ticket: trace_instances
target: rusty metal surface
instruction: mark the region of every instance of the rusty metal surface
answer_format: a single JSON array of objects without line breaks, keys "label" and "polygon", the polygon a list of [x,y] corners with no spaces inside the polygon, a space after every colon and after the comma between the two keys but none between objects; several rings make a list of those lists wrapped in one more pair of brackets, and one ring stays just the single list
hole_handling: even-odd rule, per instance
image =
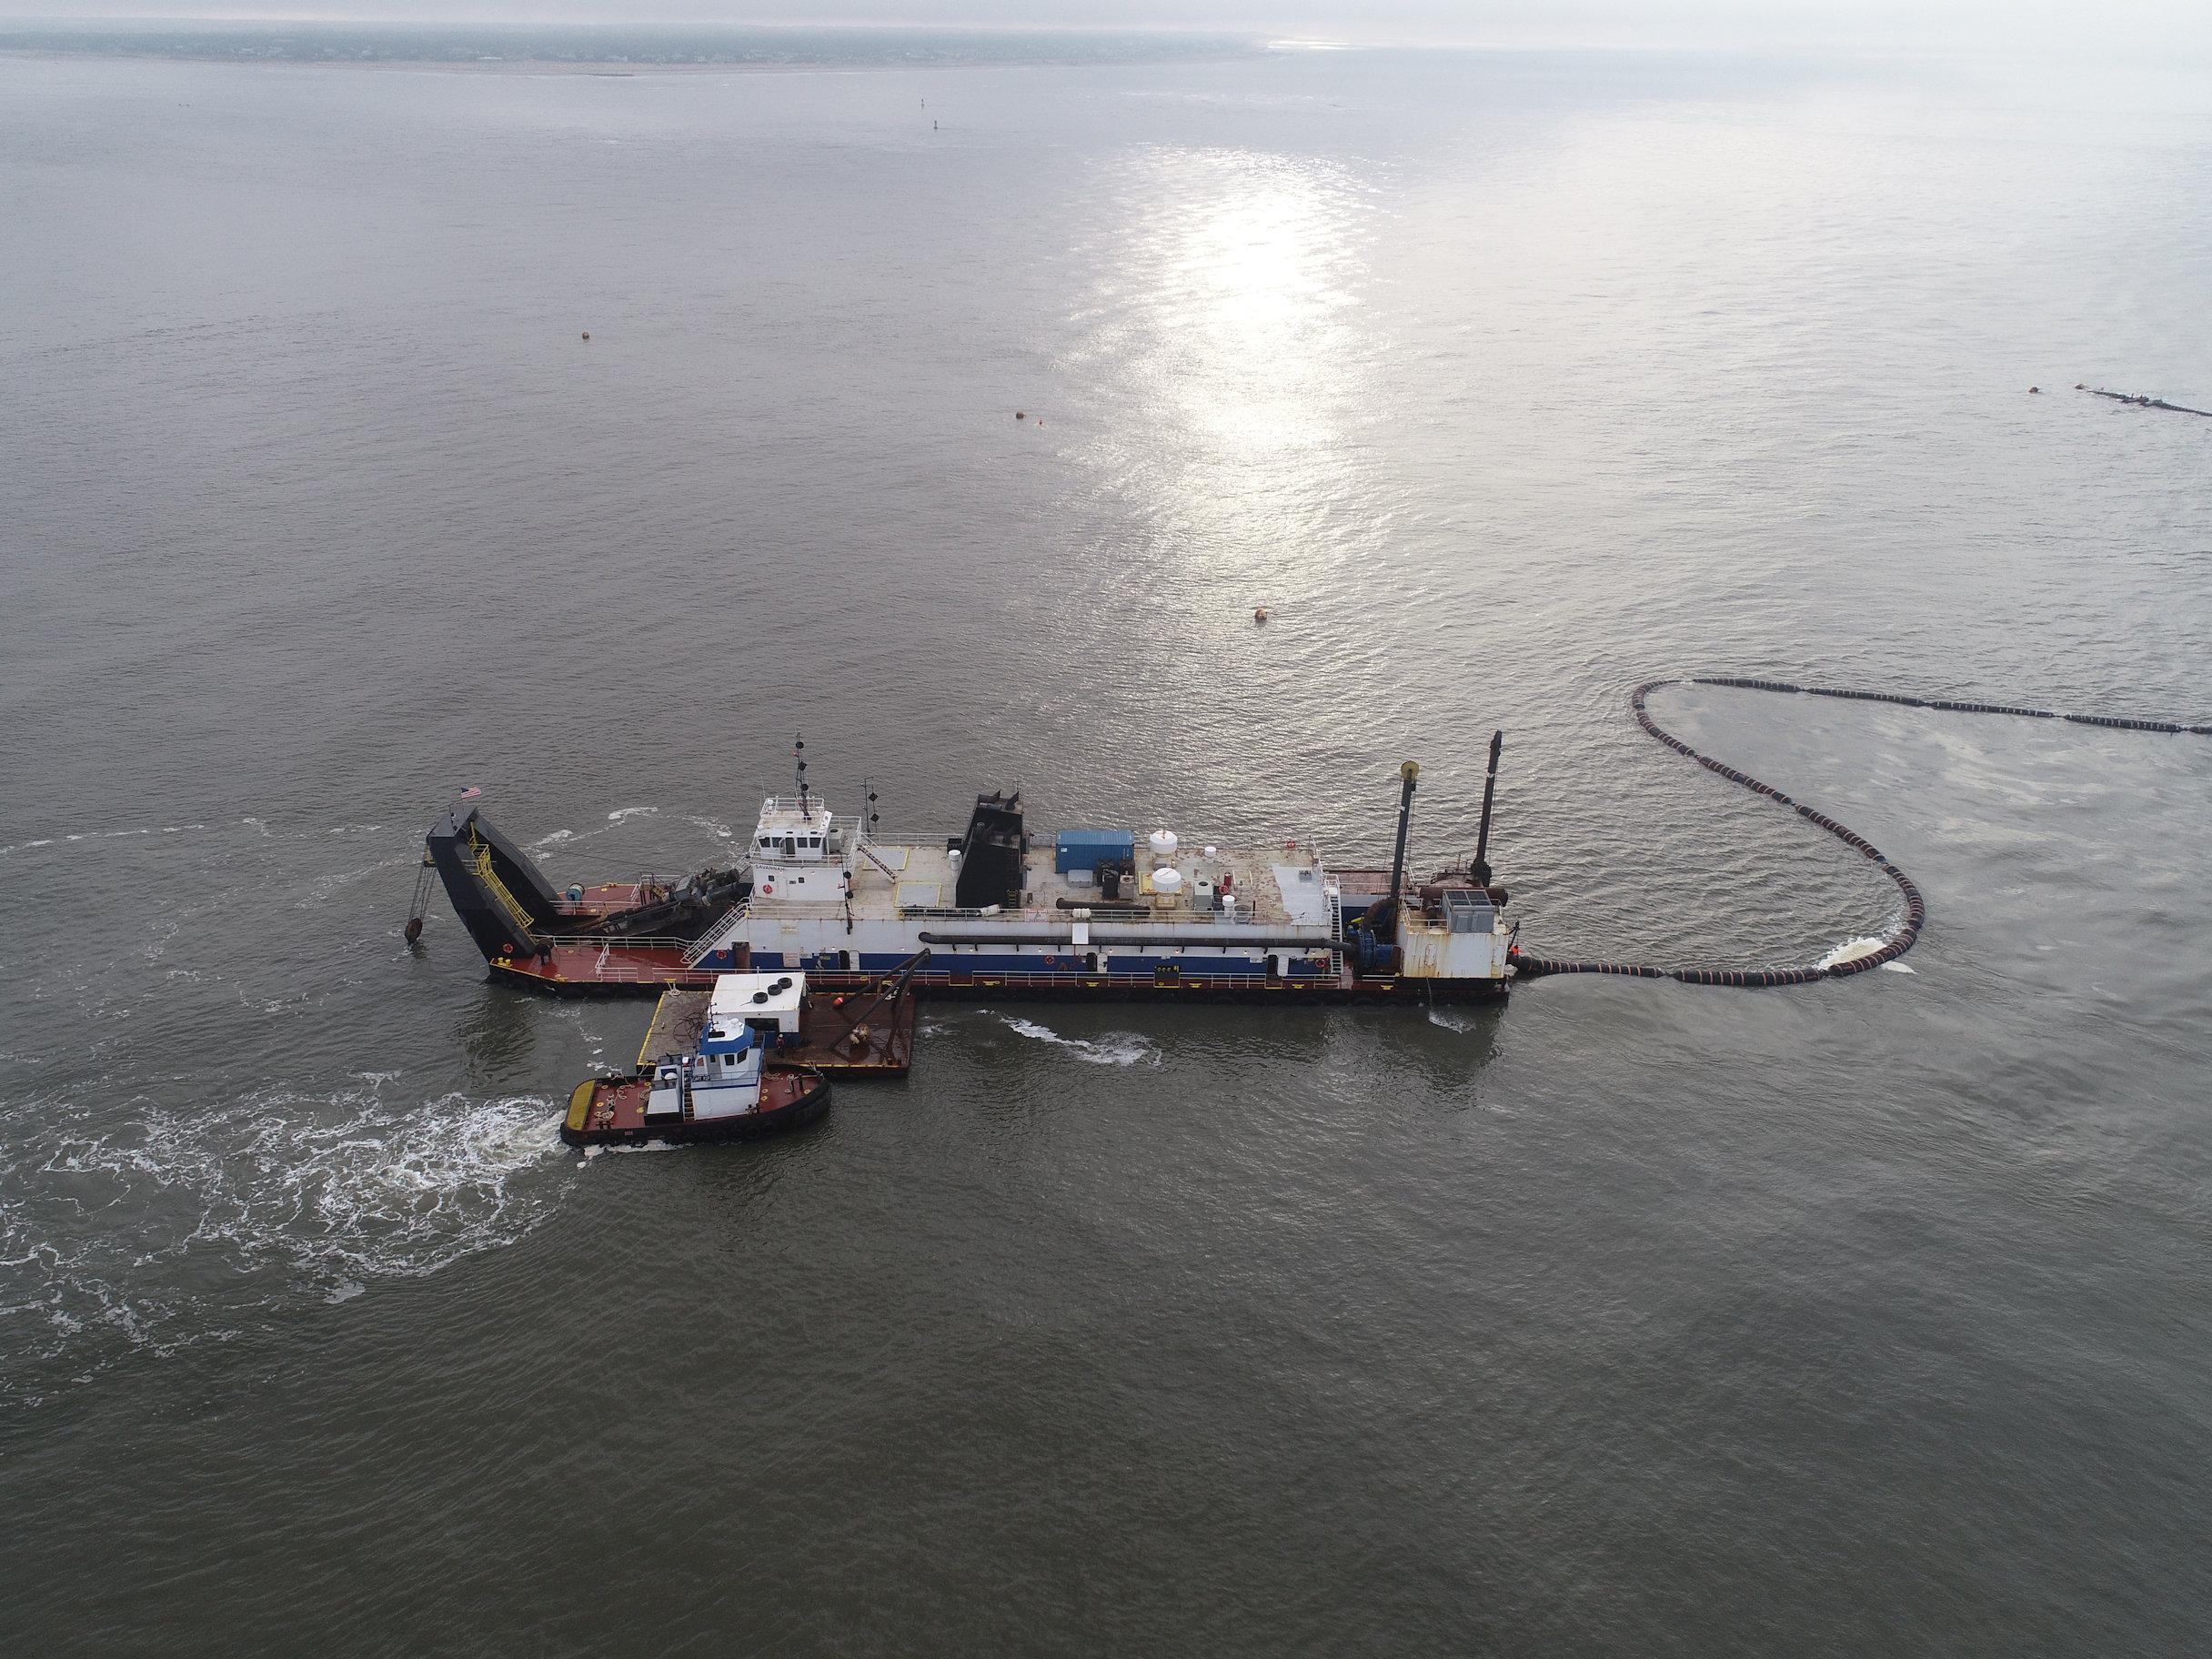
[{"label": "rusty metal surface", "polygon": [[662,1056],[689,1054],[698,1050],[712,993],[706,990],[669,990],[661,995],[637,1059],[636,1069],[641,1074],[648,1074]]},{"label": "rusty metal surface", "polygon": [[910,985],[893,1001],[880,1001],[870,992],[859,991],[828,997],[817,991],[801,1021],[802,1048],[785,1051],[779,1059],[795,1059],[833,1077],[905,1076],[911,1066],[917,997]]},{"label": "rusty metal surface", "polygon": [[[911,1067],[916,998],[910,987],[893,1004],[879,1000],[872,990],[813,991],[800,1019],[800,1045],[773,1051],[770,1067],[808,1065],[837,1077],[905,1076]],[[711,993],[705,990],[671,989],[661,995],[636,1061],[636,1071],[644,1076],[662,1056],[695,1052],[703,1031]],[[855,1021],[865,1028],[865,1036],[855,1037]]]}]

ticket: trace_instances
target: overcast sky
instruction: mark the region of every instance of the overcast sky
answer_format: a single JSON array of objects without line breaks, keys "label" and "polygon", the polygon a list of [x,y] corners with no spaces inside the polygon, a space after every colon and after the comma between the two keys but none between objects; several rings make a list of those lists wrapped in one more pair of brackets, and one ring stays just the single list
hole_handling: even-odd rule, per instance
[{"label": "overcast sky", "polygon": [[2212,55],[2212,0],[0,0],[0,18],[72,20],[226,18],[560,23],[854,23],[1081,27],[1181,26],[1370,43],[1428,41],[1510,45],[1795,45],[2069,49],[2110,47],[2129,54]]}]

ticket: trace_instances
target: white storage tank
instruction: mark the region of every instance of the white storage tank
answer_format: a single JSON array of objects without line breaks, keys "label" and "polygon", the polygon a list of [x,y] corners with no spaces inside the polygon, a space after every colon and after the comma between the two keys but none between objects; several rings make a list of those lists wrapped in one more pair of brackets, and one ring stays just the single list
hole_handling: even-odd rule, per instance
[{"label": "white storage tank", "polygon": [[1166,898],[1172,899],[1180,893],[1183,879],[1180,870],[1172,866],[1163,866],[1155,870],[1152,875],[1152,884],[1155,893]]},{"label": "white storage tank", "polygon": [[1156,860],[1163,860],[1173,858],[1179,844],[1178,838],[1173,831],[1163,828],[1153,831],[1148,840],[1150,850]]}]

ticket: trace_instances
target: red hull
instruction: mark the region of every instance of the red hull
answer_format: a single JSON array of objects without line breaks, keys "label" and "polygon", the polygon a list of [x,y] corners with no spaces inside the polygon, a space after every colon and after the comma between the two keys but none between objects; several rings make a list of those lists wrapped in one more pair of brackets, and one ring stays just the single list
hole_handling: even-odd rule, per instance
[{"label": "red hull", "polygon": [[734,1117],[693,1121],[687,1112],[682,1121],[646,1121],[643,1111],[652,1085],[649,1078],[598,1078],[578,1085],[560,1131],[562,1141],[572,1146],[707,1142],[752,1140],[801,1127],[818,1120],[829,1107],[830,1086],[825,1079],[809,1071],[781,1070],[764,1073],[760,1103],[756,1111]]}]

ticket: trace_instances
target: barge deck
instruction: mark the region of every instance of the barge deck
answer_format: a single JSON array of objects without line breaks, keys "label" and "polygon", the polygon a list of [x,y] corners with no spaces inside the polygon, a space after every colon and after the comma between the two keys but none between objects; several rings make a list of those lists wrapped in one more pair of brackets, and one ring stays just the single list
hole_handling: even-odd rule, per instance
[{"label": "barge deck", "polygon": [[[834,1079],[899,1078],[909,1075],[913,1057],[916,997],[910,987],[893,998],[870,996],[869,987],[824,999],[817,990],[800,1018],[799,1043],[779,1051],[779,1062],[797,1062]],[[649,1076],[658,1061],[669,1055],[693,1051],[704,1031],[712,990],[679,988],[663,990],[638,1058],[638,1073]]]}]

